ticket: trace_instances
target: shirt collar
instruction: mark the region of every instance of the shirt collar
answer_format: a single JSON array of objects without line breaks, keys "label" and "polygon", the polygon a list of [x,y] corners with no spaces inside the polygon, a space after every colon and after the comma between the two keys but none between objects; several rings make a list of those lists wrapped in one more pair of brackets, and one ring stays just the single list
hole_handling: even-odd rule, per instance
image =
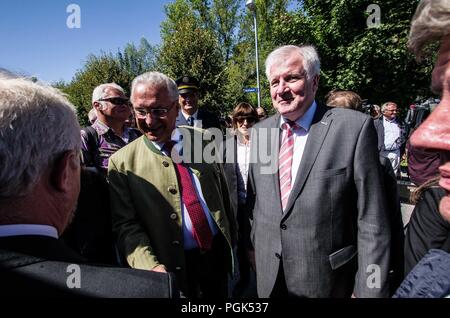
[{"label": "shirt collar", "polygon": [[391,120],[387,118],[383,115],[384,121],[391,123],[396,123],[397,117],[396,117],[392,120]]},{"label": "shirt collar", "polygon": [[190,117],[193,117],[195,121],[196,119],[197,121],[198,115],[198,108],[197,110],[193,115],[189,115],[185,113],[181,110],[180,110],[186,120]]},{"label": "shirt collar", "polygon": [[105,124],[103,123],[98,119],[97,119],[92,126],[97,132],[100,135],[106,134],[110,128]]},{"label": "shirt collar", "polygon": [[[178,128],[175,128],[175,129],[172,134],[171,139],[172,141],[176,142],[175,146],[177,149],[182,147],[180,142],[181,138],[181,133]],[[156,148],[160,151],[162,151],[162,149],[165,143],[163,142],[157,142],[151,141]]]},{"label": "shirt collar", "polygon": [[[316,105],[315,99],[312,104],[304,114],[304,115],[299,118],[295,121],[296,124],[301,127],[307,132],[308,132],[311,126],[312,121],[314,117],[315,112],[317,108],[317,103]],[[282,124],[286,122],[286,120],[282,115],[280,118],[280,128]]]},{"label": "shirt collar", "polygon": [[47,236],[52,237],[57,239],[58,235],[57,231],[55,227],[49,225],[31,224],[10,224],[6,225],[0,225],[0,237],[18,236],[23,235],[34,235]]},{"label": "shirt collar", "polygon": [[[98,119],[92,125],[92,127],[97,131],[98,135],[103,135],[107,133],[110,129],[112,132],[112,129],[108,126],[102,122]],[[129,138],[129,134],[130,128],[126,126],[124,126],[122,139],[123,138],[125,138],[125,139]]]}]

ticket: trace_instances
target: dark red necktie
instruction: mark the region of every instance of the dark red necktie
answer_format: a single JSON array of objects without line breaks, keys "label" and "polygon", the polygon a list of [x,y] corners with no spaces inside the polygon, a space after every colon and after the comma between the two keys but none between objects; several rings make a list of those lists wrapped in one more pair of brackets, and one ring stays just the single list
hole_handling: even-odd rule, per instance
[{"label": "dark red necktie", "polygon": [[[194,182],[188,169],[184,163],[173,163],[177,171],[178,180],[183,202],[188,212],[193,228],[193,235],[200,249],[206,251],[211,249],[213,238],[212,232],[210,228],[203,208],[198,197]],[[164,145],[165,150],[170,154],[174,144],[173,142],[169,142]]]}]

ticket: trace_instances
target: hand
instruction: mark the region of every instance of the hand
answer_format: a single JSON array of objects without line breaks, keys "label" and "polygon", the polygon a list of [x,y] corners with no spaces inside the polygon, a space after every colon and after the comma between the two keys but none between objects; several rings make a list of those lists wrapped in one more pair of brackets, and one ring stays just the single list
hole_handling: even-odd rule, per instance
[{"label": "hand", "polygon": [[166,273],[167,271],[166,267],[162,264],[158,265],[152,269],[152,271]]}]

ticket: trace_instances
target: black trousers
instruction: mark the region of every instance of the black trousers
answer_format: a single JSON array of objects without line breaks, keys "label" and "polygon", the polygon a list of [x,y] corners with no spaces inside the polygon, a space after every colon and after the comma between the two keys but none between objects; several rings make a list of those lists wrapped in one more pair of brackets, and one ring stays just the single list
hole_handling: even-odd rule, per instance
[{"label": "black trousers", "polygon": [[194,249],[185,251],[188,289],[186,297],[190,298],[219,298],[223,299],[228,297],[228,271],[231,260],[229,247],[225,239],[220,232],[214,238],[211,250],[204,253],[198,249]]}]

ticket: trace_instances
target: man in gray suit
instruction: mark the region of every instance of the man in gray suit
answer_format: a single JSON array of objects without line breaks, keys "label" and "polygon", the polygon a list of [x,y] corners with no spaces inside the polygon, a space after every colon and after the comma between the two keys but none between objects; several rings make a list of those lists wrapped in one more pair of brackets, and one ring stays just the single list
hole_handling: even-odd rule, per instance
[{"label": "man in gray suit", "polygon": [[277,114],[256,125],[251,137],[252,145],[248,201],[249,212],[253,218],[251,236],[255,254],[258,293],[259,297],[388,297],[387,281],[390,251],[390,230],[377,150],[377,138],[372,119],[368,116],[351,110],[321,106],[315,102],[315,95],[319,84],[320,62],[316,50],[311,46],[283,46],[272,52],[266,60],[266,72],[270,85],[271,98]]}]

